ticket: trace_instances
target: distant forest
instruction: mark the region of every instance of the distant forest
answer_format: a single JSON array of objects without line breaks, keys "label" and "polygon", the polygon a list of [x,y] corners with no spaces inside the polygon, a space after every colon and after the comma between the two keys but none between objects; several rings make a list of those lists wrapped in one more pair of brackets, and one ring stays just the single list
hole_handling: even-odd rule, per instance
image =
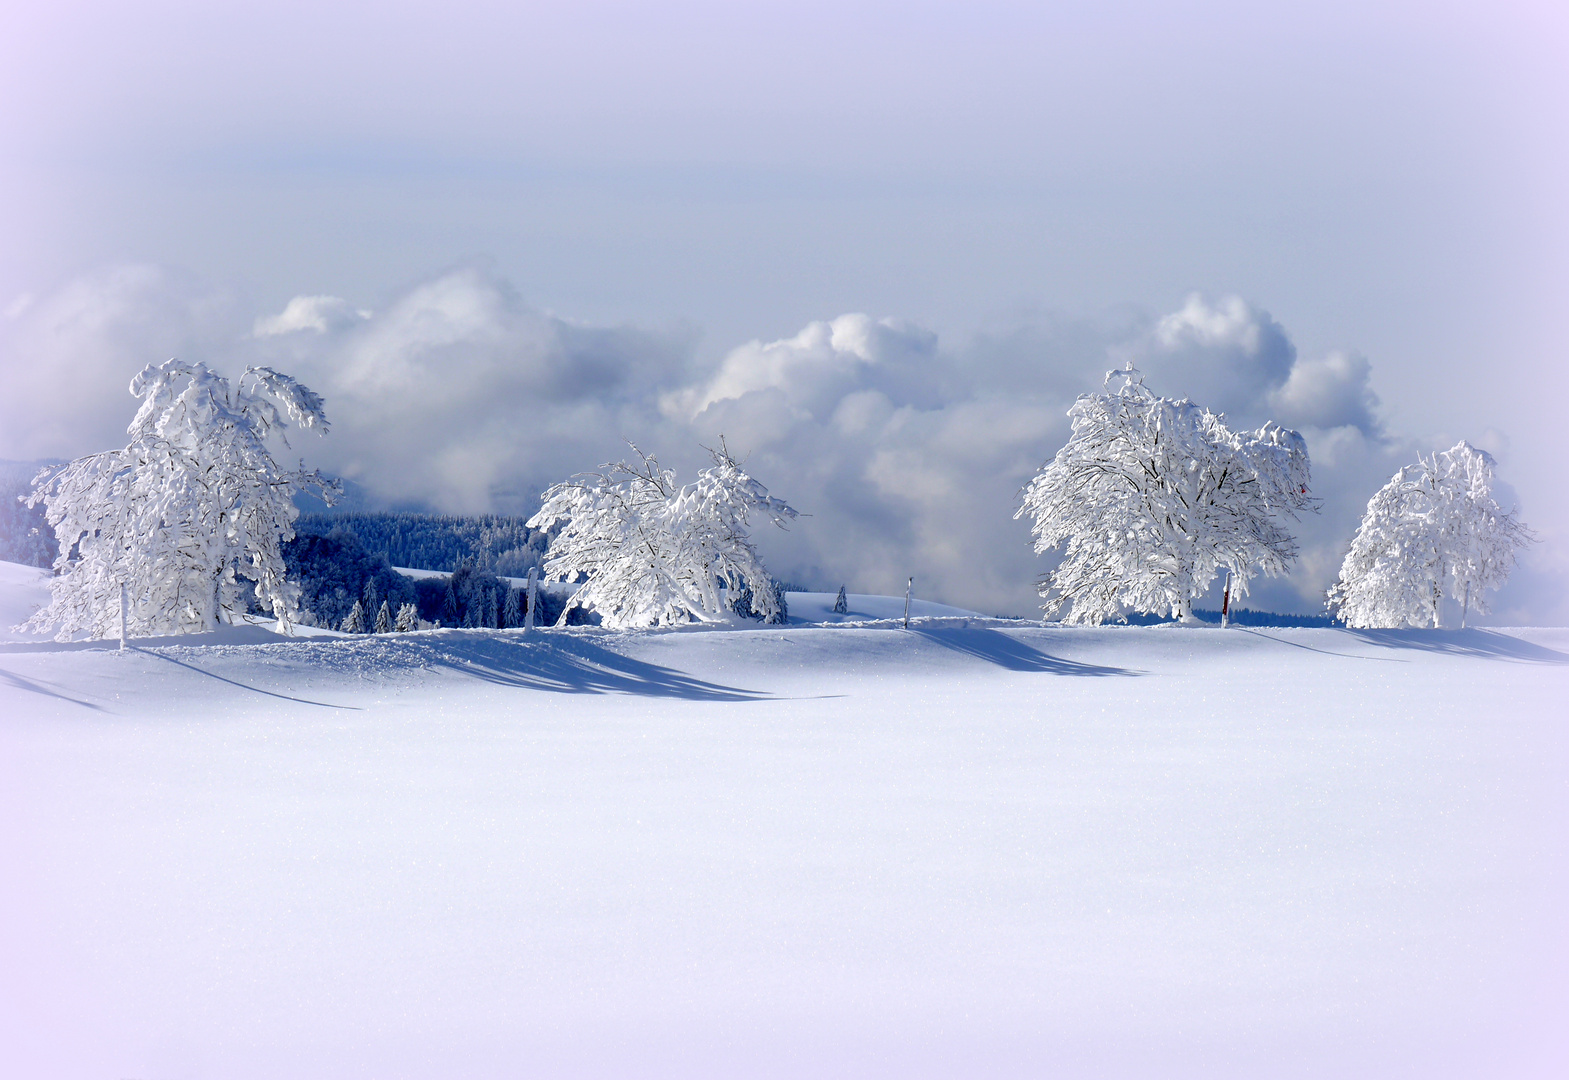
[{"label": "distant forest", "polygon": [[[307,624],[337,629],[347,627],[357,601],[360,606],[359,622],[363,630],[372,630],[384,602],[390,619],[405,602],[415,605],[423,624],[451,627],[513,627],[521,625],[526,606],[523,591],[471,558],[462,559],[447,578],[410,578],[393,570],[385,552],[370,549],[347,523],[339,521],[323,533],[301,533],[282,546],[290,579],[300,586],[301,620]],[[560,615],[566,601],[565,594],[553,589],[540,589],[537,623],[548,626]],[[592,621],[584,612],[575,608],[568,623]]]},{"label": "distant forest", "polygon": [[[307,622],[334,628],[343,626],[358,599],[366,629],[371,627],[384,600],[393,615],[402,603],[414,603],[423,622],[446,626],[506,627],[520,625],[525,606],[520,593],[501,578],[526,576],[530,567],[538,567],[550,540],[547,533],[526,528],[522,518],[491,515],[468,517],[400,512],[353,512],[345,513],[303,513],[295,524],[296,538],[282,545],[289,576],[301,586],[301,611]],[[539,621],[547,624],[559,616],[565,597],[541,591]],[[393,566],[451,573],[450,579],[410,579],[393,571]],[[581,613],[574,611],[574,622],[583,621]]]},{"label": "distant forest", "polygon": [[466,561],[499,577],[525,577],[531,567],[540,567],[550,539],[546,532],[528,529],[523,518],[497,515],[464,516],[395,512],[352,512],[344,513],[302,513],[294,525],[298,536],[325,535],[339,528],[354,532],[367,552],[384,555],[391,565],[450,573]]},{"label": "distant forest", "polygon": [[58,550],[52,529],[47,524],[43,505],[28,508],[19,499],[32,491],[32,479],[46,462],[26,462],[0,461],[0,560],[46,568],[52,566]]}]

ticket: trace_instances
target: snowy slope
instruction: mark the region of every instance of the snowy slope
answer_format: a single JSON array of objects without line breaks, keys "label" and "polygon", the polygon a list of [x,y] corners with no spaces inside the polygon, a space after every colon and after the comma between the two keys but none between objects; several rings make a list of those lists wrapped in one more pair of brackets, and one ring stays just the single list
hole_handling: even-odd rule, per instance
[{"label": "snowy slope", "polygon": [[[1565,1064],[1565,788],[1569,631],[1357,633],[1339,630],[1052,628],[952,617],[896,628],[840,625],[726,632],[472,631],[132,649],[0,644],[0,1050],[14,1075],[163,1077],[510,1076],[1557,1076]],[[6,605],[37,583],[0,577]]]},{"label": "snowy slope", "polygon": [[48,582],[51,576],[49,571],[35,567],[0,561],[0,641],[36,640],[36,636],[18,633],[12,628],[26,620],[49,602]]}]

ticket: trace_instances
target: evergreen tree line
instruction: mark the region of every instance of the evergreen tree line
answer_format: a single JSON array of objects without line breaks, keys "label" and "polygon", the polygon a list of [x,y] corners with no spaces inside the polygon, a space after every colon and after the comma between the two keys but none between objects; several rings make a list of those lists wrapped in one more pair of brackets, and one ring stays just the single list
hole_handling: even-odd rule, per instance
[{"label": "evergreen tree line", "polygon": [[[300,621],[308,625],[363,633],[437,626],[506,628],[523,626],[527,603],[526,592],[485,567],[472,555],[461,558],[448,578],[414,578],[396,572],[385,553],[372,550],[345,521],[323,533],[301,533],[281,547],[290,580],[300,587]],[[544,626],[554,623],[561,613],[565,598],[543,588],[539,589],[535,625]],[[580,625],[592,619],[576,608],[567,623]]]},{"label": "evergreen tree line", "polygon": [[410,512],[354,512],[346,513],[302,513],[293,526],[297,535],[324,535],[345,527],[356,535],[366,550],[384,555],[389,565],[451,573],[467,560],[499,577],[526,577],[529,568],[540,568],[551,536],[546,531],[529,529],[522,518],[491,514],[474,516],[438,515]]},{"label": "evergreen tree line", "polygon": [[46,521],[46,508],[41,504],[30,507],[19,500],[32,492],[32,481],[43,463],[0,461],[0,560],[45,568],[51,567],[58,553],[58,544],[53,531]]}]

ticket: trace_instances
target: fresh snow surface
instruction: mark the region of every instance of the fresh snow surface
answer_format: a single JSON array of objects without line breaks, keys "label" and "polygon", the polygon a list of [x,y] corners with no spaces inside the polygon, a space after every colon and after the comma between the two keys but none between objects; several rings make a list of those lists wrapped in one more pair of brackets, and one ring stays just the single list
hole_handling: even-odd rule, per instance
[{"label": "fresh snow surface", "polygon": [[[903,620],[905,598],[862,594],[847,594],[848,614],[836,614],[832,610],[837,598],[836,591],[827,593],[811,592],[787,592],[786,596],[791,624],[799,622],[814,623],[842,623],[875,620]],[[960,617],[979,617],[978,613],[929,601],[912,598],[910,608],[911,618],[939,616]]]},{"label": "fresh snow surface", "polygon": [[[451,576],[451,572],[393,566],[391,569],[400,574],[413,579],[446,579]],[[558,595],[569,595],[576,590],[577,586],[558,582],[547,582],[540,580],[537,587],[544,591],[552,591]],[[527,588],[527,577],[518,577],[498,576],[499,580],[506,582],[513,588]]]},{"label": "fresh snow surface", "polygon": [[[0,644],[0,1076],[101,1078],[514,1077],[526,1076],[1559,1077],[1569,1074],[1565,944],[1569,630],[1388,631],[1051,627],[955,617],[921,618],[905,632],[865,597],[850,606],[884,623],[685,632],[443,630],[400,635],[114,645]],[[41,574],[0,565],[0,610],[10,619],[43,599]]]},{"label": "fresh snow surface", "polygon": [[28,619],[49,602],[48,583],[51,577],[50,571],[0,560],[0,641],[38,641],[37,635],[21,633],[13,629]]},{"label": "fresh snow surface", "polygon": [[[451,576],[450,572],[394,566],[391,568],[398,573],[414,579],[445,579]],[[503,578],[503,580],[515,583],[522,582],[526,583],[526,579],[514,578]]]}]

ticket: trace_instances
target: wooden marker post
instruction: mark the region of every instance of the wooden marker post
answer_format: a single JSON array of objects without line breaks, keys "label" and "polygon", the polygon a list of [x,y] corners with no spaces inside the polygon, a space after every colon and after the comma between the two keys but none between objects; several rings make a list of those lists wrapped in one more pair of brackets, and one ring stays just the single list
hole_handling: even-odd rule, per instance
[{"label": "wooden marker post", "polygon": [[530,567],[527,579],[527,608],[525,616],[524,627],[525,632],[532,631],[535,626],[538,590],[538,567]]}]

